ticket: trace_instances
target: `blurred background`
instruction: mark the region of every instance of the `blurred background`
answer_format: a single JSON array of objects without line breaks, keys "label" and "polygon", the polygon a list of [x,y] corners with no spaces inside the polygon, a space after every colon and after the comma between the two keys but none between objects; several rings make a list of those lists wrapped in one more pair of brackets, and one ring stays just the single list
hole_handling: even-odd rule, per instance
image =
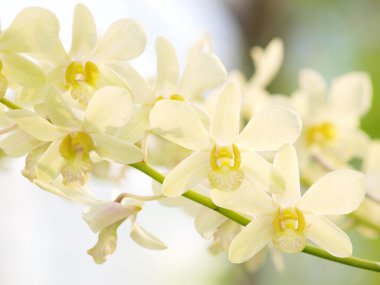
[{"label": "blurred background", "polygon": [[[380,284],[380,275],[340,265],[303,254],[285,256],[285,272],[277,272],[269,258],[257,272],[247,273],[242,266],[230,265],[225,255],[213,256],[208,253],[209,242],[202,239],[194,229],[192,219],[177,209],[164,208],[156,203],[149,204],[141,217],[141,223],[167,243],[170,249],[160,252],[149,251],[134,244],[128,236],[128,226],[120,227],[118,248],[105,264],[97,266],[85,252],[96,243],[97,236],[91,232],[81,217],[81,207],[69,203],[36,188],[20,175],[24,160],[4,160],[0,169],[0,284],[4,285],[123,284],[217,285],[286,284]],[[106,1],[80,1],[88,6],[93,13],[100,33],[104,32],[111,23],[120,18],[131,17],[140,21],[146,29],[148,36],[148,47],[143,56],[133,63],[147,75],[153,75],[155,70],[154,39],[162,35],[172,41],[182,61],[189,46],[206,32],[213,38],[215,53],[221,58],[228,70],[240,68],[250,77],[254,69],[248,54],[253,45],[265,46],[274,37],[281,37],[285,44],[285,60],[279,74],[269,89],[275,93],[289,94],[296,89],[298,72],[304,67],[316,68],[329,80],[344,73],[356,70],[366,71],[371,75],[374,91],[373,106],[370,113],[363,118],[362,126],[373,138],[380,137],[380,99],[379,95],[380,59],[380,2],[376,0],[351,1],[335,0],[302,1],[298,0],[227,0],[223,1],[147,0],[134,1],[110,0]],[[61,21],[61,36],[66,45],[70,46],[72,13],[77,1],[70,0],[62,1],[11,1],[0,0],[0,13],[1,27],[5,29],[19,11],[28,6],[40,6],[51,9]],[[380,241],[363,239],[356,231],[350,231],[354,246],[354,255],[380,261]],[[141,174],[130,172],[122,184],[121,188],[146,193],[150,192],[150,181]]]}]

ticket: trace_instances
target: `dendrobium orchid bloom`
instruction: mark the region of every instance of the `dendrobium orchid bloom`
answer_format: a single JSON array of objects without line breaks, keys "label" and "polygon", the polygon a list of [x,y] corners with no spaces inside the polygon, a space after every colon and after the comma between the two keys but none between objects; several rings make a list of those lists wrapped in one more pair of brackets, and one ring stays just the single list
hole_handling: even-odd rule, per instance
[{"label": "dendrobium orchid bloom", "polygon": [[139,225],[136,221],[137,215],[143,207],[143,201],[132,198],[128,198],[128,194],[122,193],[117,196],[113,201],[101,201],[86,208],[83,214],[84,219],[95,233],[99,233],[98,241],[94,247],[87,251],[92,256],[95,262],[99,264],[106,262],[106,256],[113,253],[116,249],[117,237],[117,230],[122,223],[127,219],[130,219],[132,223],[130,234],[131,238],[138,244],[143,247],[154,250],[162,250],[167,248],[163,242]]},{"label": "dendrobium orchid bloom", "polygon": [[[110,85],[126,87],[125,83],[118,78],[110,68],[109,64],[117,62],[123,62],[134,58],[141,54],[145,48],[146,44],[146,38],[145,31],[139,23],[132,19],[121,19],[113,23],[108,29],[104,35],[98,39],[95,22],[91,13],[86,6],[82,4],[78,4],[75,9],[73,23],[71,51],[66,52],[59,38],[59,24],[54,14],[46,15],[43,20],[46,24],[50,25],[49,28],[43,27],[41,31],[42,35],[37,36],[34,40],[39,42],[32,44],[28,52],[37,57],[43,53],[46,67],[48,82],[45,88],[53,85],[63,91],[69,91],[73,99],[77,100],[81,106],[86,107],[93,93],[102,86]],[[19,94],[18,100],[22,102],[36,104],[44,100],[43,95],[46,89],[42,88],[36,91],[25,90]],[[14,26],[13,30],[18,30],[25,26],[18,22]],[[30,38],[27,33],[23,33],[24,37]],[[46,43],[49,45],[49,49],[46,48]],[[45,35],[42,34],[46,31]]]},{"label": "dendrobium orchid bloom", "polygon": [[245,178],[249,177],[256,183],[265,185],[264,189],[268,190],[272,187],[274,192],[277,183],[281,184],[276,178],[271,166],[266,160],[256,153],[256,151],[274,151],[280,148],[284,143],[293,143],[297,138],[301,129],[301,121],[295,112],[287,108],[279,106],[269,107],[257,112],[241,133],[239,128],[240,122],[240,112],[241,102],[239,88],[230,82],[221,91],[212,116],[209,131],[190,107],[182,102],[170,100],[161,100],[157,102],[152,110],[150,117],[152,130],[167,139],[184,147],[195,151],[168,174],[163,184],[163,194],[171,197],[180,195],[207,177],[212,189],[226,193],[234,193],[240,186]]},{"label": "dendrobium orchid bloom", "polygon": [[[156,77],[152,85],[146,80],[133,68],[127,63],[117,63],[109,65],[115,72],[121,80],[125,81],[130,89],[134,98],[134,102],[141,105],[134,115],[136,121],[141,129],[149,130],[149,115],[156,102],[160,100],[173,100],[190,102],[201,95],[205,92],[221,84],[226,79],[226,70],[218,57],[210,51],[209,44],[206,38],[202,38],[196,45],[191,48],[187,58],[186,64],[182,74],[180,74],[179,62],[174,48],[169,41],[162,37],[156,38],[156,46],[157,65]],[[130,126],[126,126],[119,134],[121,138],[128,138]]]},{"label": "dendrobium orchid bloom", "polygon": [[274,166],[285,179],[285,192],[273,194],[273,199],[266,195],[258,197],[255,192],[251,190],[251,195],[246,195],[244,200],[233,197],[229,200],[223,199],[214,201],[220,206],[233,209],[246,215],[254,217],[250,223],[234,238],[229,249],[229,258],[234,263],[240,263],[246,261],[257,253],[270,242],[280,251],[290,253],[296,253],[304,250],[307,238],[331,254],[338,257],[349,257],[352,253],[352,245],[348,236],[323,215],[340,215],[347,214],[358,208],[364,198],[365,192],[365,180],[364,175],[353,170],[337,170],[325,175],[313,184],[301,198],[300,183],[297,158],[294,147],[286,145],[275,155]]},{"label": "dendrobium orchid bloom", "polygon": [[[27,173],[35,172],[35,177],[32,176],[32,180],[36,178],[49,181],[54,179],[61,173],[66,185],[76,186],[85,184],[92,165],[90,154],[94,151],[101,159],[110,160],[118,163],[127,164],[141,161],[143,157],[141,150],[131,142],[124,141],[114,136],[117,129],[128,123],[133,110],[132,99],[127,89],[110,86],[102,88],[95,92],[83,114],[76,113],[66,104],[58,90],[52,88],[45,98],[45,104],[48,120],[31,111],[24,109],[7,111],[7,115],[21,130],[21,134],[25,133],[34,139],[28,142],[29,151],[40,147],[32,158],[31,167],[27,168]],[[5,152],[10,151],[18,153],[11,144],[18,138],[11,135],[0,143]],[[19,144],[20,149],[25,150],[25,146]]]},{"label": "dendrobium orchid bloom", "polygon": [[242,87],[243,98],[242,115],[245,120],[249,120],[254,114],[257,111],[266,105],[273,98],[266,89],[277,74],[282,64],[284,51],[283,42],[278,38],[274,38],[266,47],[265,49],[257,46],[252,48],[250,53],[252,61],[255,67],[255,71],[251,78],[246,82],[242,74],[239,76],[235,73],[236,78],[239,80]]},{"label": "dendrobium orchid bloom", "polygon": [[226,79],[226,70],[218,57],[209,50],[207,40],[203,39],[194,47],[190,50],[183,73],[180,76],[179,62],[174,48],[166,38],[159,37],[156,41],[157,70],[156,78],[152,87],[140,74],[127,64],[119,65],[119,70],[116,69],[117,64],[112,65],[117,73],[124,79],[131,88],[135,103],[152,106],[158,100],[164,99],[181,100],[179,101],[189,100],[201,95],[206,91],[219,85]]},{"label": "dendrobium orchid bloom", "polygon": [[[324,172],[337,168],[348,167],[349,160],[363,157],[369,140],[368,136],[359,128],[360,124],[360,117],[368,111],[370,106],[372,93],[370,80],[367,74],[359,72],[352,72],[335,79],[332,83],[328,92],[324,79],[316,72],[312,70],[305,70],[300,73],[300,89],[293,94],[291,106],[299,113],[303,121],[303,130],[299,140],[296,145],[300,160],[303,176],[314,176],[318,169],[312,168],[314,163],[321,165]],[[310,181],[318,177],[309,177]]]}]

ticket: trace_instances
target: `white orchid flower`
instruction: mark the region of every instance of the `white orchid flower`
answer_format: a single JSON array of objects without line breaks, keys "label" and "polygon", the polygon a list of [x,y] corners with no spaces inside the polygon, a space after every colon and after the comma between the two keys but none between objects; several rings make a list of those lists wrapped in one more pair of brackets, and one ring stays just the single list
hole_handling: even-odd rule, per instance
[{"label": "white orchid flower", "polygon": [[284,49],[282,40],[278,38],[273,38],[264,49],[258,46],[253,47],[250,52],[251,57],[255,70],[252,76],[247,80],[243,74],[239,71],[235,71],[230,74],[229,78],[236,81],[242,87],[242,116],[244,120],[249,120],[257,111],[266,106],[274,103],[281,96],[271,96],[267,90],[268,85],[272,82],[274,78],[278,73],[283,61]]},{"label": "white orchid flower", "polygon": [[[121,79],[127,83],[131,90],[134,97],[134,102],[142,105],[136,115],[140,128],[145,130],[149,129],[149,115],[151,110],[157,101],[167,99],[181,101],[190,102],[207,91],[223,83],[226,77],[226,70],[218,57],[210,51],[208,39],[204,37],[199,41],[190,49],[183,72],[180,75],[179,61],[174,48],[169,41],[162,37],[156,38],[156,46],[157,68],[155,82],[151,84],[144,79],[136,70],[126,63],[117,63],[109,65]],[[118,135],[122,138],[130,138],[129,132],[130,126],[125,126]],[[192,104],[196,111],[202,112]]]},{"label": "white orchid flower", "polygon": [[[94,93],[85,112],[82,119],[67,105],[57,90],[53,88],[48,93],[45,100],[45,104],[48,120],[31,111],[25,109],[13,110],[7,112],[8,117],[18,126],[17,134],[12,134],[0,143],[5,152],[9,154],[21,154],[29,148],[29,151],[45,144],[46,148],[34,161],[36,178],[47,181],[54,180],[61,172],[65,184],[74,186],[85,184],[92,165],[90,154],[94,151],[100,158],[123,164],[128,164],[143,160],[143,155],[140,149],[131,142],[125,141],[113,136],[117,129],[128,123],[133,109],[132,98],[127,90],[119,87],[108,86],[100,89]],[[22,134],[28,139],[26,145],[17,141]]]},{"label": "white orchid flower", "polygon": [[169,140],[195,152],[188,157],[178,165],[167,175],[163,185],[163,194],[171,197],[180,195],[207,177],[213,192],[220,192],[229,195],[238,195],[238,189],[246,177],[250,178],[257,183],[262,185],[267,190],[277,183],[272,183],[276,178],[271,166],[266,160],[256,153],[256,151],[274,151],[280,148],[284,143],[293,143],[297,138],[301,129],[301,121],[295,112],[287,108],[279,106],[269,107],[257,112],[241,133],[239,128],[241,99],[239,89],[231,82],[222,89],[211,119],[210,131],[208,130],[190,107],[182,102],[170,100],[161,100],[157,102],[150,115],[151,127],[158,134]]},{"label": "white orchid flower", "polygon": [[[370,80],[367,74],[360,72],[354,72],[346,74],[334,80],[331,85],[328,91],[324,79],[316,71],[310,70],[305,70],[300,73],[300,89],[292,97],[292,106],[300,115],[303,121],[303,131],[299,140],[296,146],[300,157],[301,165],[302,170],[306,176],[314,176],[316,169],[307,170],[312,166],[312,162],[316,160],[326,169],[333,169],[346,167],[350,159],[363,157],[369,140],[368,136],[359,128],[360,122],[360,117],[368,111],[370,106],[372,93]],[[312,181],[315,177],[309,177]],[[312,174],[308,175],[307,171]]]},{"label": "white orchid flower", "polygon": [[98,241],[93,248],[89,249],[88,252],[93,258],[96,263],[100,264],[106,262],[106,256],[111,254],[115,251],[117,242],[117,229],[125,220],[130,219],[132,223],[130,235],[133,240],[141,246],[153,250],[162,250],[167,248],[163,242],[138,224],[136,221],[137,214],[142,210],[143,202],[139,200],[131,198],[128,198],[120,194],[112,201],[101,201],[86,208],[83,214],[84,219],[95,233],[99,233]]},{"label": "white orchid flower", "polygon": [[[48,74],[48,85],[53,85],[61,90],[68,90],[74,99],[78,101],[82,106],[86,106],[94,91],[103,86],[112,84],[113,85],[126,86],[106,65],[115,62],[123,62],[134,58],[142,53],[146,45],[146,35],[141,25],[133,19],[121,19],[111,24],[105,34],[98,39],[95,22],[91,13],[85,5],[79,3],[75,8],[73,24],[71,48],[69,52],[65,51],[59,38],[59,24],[55,15],[45,9],[29,8],[29,17],[37,22],[33,25],[36,29],[26,27],[22,21],[24,12],[21,16],[16,17],[8,32],[4,35],[6,41],[12,43],[12,37],[16,36],[15,45],[24,43],[28,53],[37,58],[45,61]],[[35,104],[43,101],[43,88],[35,91],[27,89],[20,93],[18,99],[22,102],[26,102]],[[42,19],[37,18],[42,13]]]},{"label": "white orchid flower", "polygon": [[206,91],[222,83],[226,77],[226,72],[224,67],[219,58],[209,50],[208,46],[207,39],[203,39],[194,46],[190,51],[182,75],[180,75],[179,62],[174,48],[169,41],[162,37],[156,38],[157,75],[152,87],[140,74],[127,64],[119,66],[118,74],[126,81],[131,88],[135,97],[134,101],[139,104],[148,105],[152,105],[158,100],[162,99],[185,100],[189,100],[201,95]]},{"label": "white orchid flower", "polygon": [[234,196],[231,200],[223,199],[215,202],[220,206],[232,209],[254,218],[233,240],[229,249],[229,258],[234,263],[240,263],[246,261],[257,253],[270,242],[278,249],[283,252],[294,253],[302,251],[306,244],[307,238],[331,254],[338,257],[349,257],[352,253],[352,245],[348,236],[323,215],[340,215],[347,214],[357,209],[364,199],[365,191],[365,182],[364,175],[354,170],[337,170],[322,177],[311,186],[301,198],[300,183],[297,157],[294,147],[286,144],[277,154],[273,165],[281,174],[285,181],[285,192],[278,194],[273,194],[273,199],[266,195],[258,197],[255,192],[251,190],[251,195],[246,195],[244,200]]}]

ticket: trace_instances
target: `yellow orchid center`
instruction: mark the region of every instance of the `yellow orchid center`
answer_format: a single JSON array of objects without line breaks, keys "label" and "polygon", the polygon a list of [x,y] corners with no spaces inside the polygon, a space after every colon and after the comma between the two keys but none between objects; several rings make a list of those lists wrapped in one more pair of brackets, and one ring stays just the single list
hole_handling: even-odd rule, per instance
[{"label": "yellow orchid center", "polygon": [[232,191],[237,189],[241,184],[244,177],[244,171],[240,168],[241,162],[241,156],[240,151],[236,145],[219,147],[216,144],[211,151],[210,160],[210,164],[212,171],[208,175],[209,180],[211,187],[224,191]]},{"label": "yellow orchid center", "polygon": [[88,102],[88,96],[91,92],[91,90],[95,88],[95,84],[97,83],[100,73],[97,65],[92,62],[88,61],[84,64],[75,61],[70,63],[66,69],[65,79],[66,81],[66,88],[71,91],[73,98],[78,100],[81,104],[86,106]]},{"label": "yellow orchid center", "polygon": [[335,125],[329,122],[323,122],[323,123],[309,127],[306,131],[306,141],[309,146],[324,146],[334,141],[337,137],[338,133],[337,129]]},{"label": "yellow orchid center", "polygon": [[168,98],[171,100],[181,101],[185,101],[184,97],[178,94],[173,94]]},{"label": "yellow orchid center", "polygon": [[92,162],[89,156],[90,151],[92,151],[94,147],[94,144],[92,139],[87,133],[83,132],[77,132],[72,134],[68,134],[61,142],[59,150],[61,155],[65,160],[65,162],[61,169],[61,173],[63,177],[65,185],[74,186],[83,185],[87,182],[88,178],[88,174],[92,168]]},{"label": "yellow orchid center", "polygon": [[8,86],[8,82],[6,78],[2,73],[1,70],[2,72],[3,65],[1,59],[0,61],[0,99],[3,98],[7,90]]},{"label": "yellow orchid center", "polygon": [[272,240],[275,247],[284,252],[291,253],[296,253],[302,251],[305,247],[307,238],[304,232],[306,227],[306,223],[305,218],[303,214],[299,209],[295,208],[286,208],[284,209],[279,209],[275,215],[273,222],[273,227],[275,234]]}]

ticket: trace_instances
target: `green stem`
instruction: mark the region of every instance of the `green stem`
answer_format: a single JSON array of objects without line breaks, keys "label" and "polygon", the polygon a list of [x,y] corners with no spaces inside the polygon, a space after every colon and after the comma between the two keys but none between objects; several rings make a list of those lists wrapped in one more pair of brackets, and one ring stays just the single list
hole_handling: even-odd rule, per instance
[{"label": "green stem", "polygon": [[[360,268],[372,271],[380,272],[380,262],[373,261],[354,257],[342,258],[336,257],[317,247],[311,245],[307,245],[303,251],[305,253],[319,257],[325,259],[339,263],[358,268]],[[195,202],[203,205],[244,226],[250,223],[250,219],[242,215],[231,210],[219,207],[213,203],[211,199],[194,191],[190,190],[181,195]],[[146,174],[158,182],[162,184],[165,178],[162,174],[150,166],[143,162],[140,162],[129,165],[135,168]]]},{"label": "green stem", "polygon": [[8,100],[4,98],[2,98],[1,100],[0,98],[0,103],[1,103],[11,109],[21,109],[21,107]]}]

